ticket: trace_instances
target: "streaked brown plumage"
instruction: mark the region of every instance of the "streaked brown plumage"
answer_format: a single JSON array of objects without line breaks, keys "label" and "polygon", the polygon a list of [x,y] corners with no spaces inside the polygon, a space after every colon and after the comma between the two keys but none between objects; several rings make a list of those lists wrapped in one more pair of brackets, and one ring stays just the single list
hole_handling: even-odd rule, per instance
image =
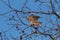
[{"label": "streaked brown plumage", "polygon": [[28,19],[30,21],[30,25],[33,26],[37,26],[41,24],[42,23],[38,21],[39,16],[29,16]]}]

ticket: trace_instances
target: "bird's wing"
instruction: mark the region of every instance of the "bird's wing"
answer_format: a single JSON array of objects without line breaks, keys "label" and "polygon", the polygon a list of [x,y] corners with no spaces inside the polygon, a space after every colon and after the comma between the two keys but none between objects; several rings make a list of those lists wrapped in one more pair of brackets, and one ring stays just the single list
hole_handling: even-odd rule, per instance
[{"label": "bird's wing", "polygon": [[36,20],[41,17],[37,16],[34,16],[32,17]]}]

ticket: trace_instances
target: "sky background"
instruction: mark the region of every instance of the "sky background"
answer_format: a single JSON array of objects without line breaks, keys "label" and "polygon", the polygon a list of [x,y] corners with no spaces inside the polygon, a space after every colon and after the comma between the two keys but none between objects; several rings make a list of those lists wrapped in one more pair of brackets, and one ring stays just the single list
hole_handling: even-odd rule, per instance
[{"label": "sky background", "polygon": [[[31,11],[31,12],[34,11],[34,12],[39,12],[39,11],[48,12],[48,11],[51,12],[52,11],[51,4],[49,3],[50,2],[50,0],[44,0],[42,1],[42,0],[40,0],[41,2],[38,1],[36,2],[34,0],[29,0],[26,2],[26,0],[0,0],[0,32],[2,32],[2,36],[4,40],[4,38],[8,38],[9,40],[14,40],[11,38],[11,35],[12,35],[12,37],[13,37],[15,38],[18,37],[16,40],[18,40],[20,35],[24,34],[21,32],[22,29],[26,28],[26,26],[21,23],[18,18],[14,11],[12,11],[12,9],[7,6],[10,5],[13,9],[22,10],[25,12]],[[42,25],[44,25],[44,27],[41,28],[45,28],[45,31],[50,29],[50,28],[59,28],[57,27],[57,23],[60,24],[60,19],[59,18],[57,18],[57,16],[56,15],[46,15],[46,14],[41,14],[41,13],[38,13],[36,14],[34,13],[34,15],[41,16],[42,18],[38,19],[40,21],[42,22]],[[23,14],[22,12],[18,12],[18,15],[25,24],[30,25],[29,21],[26,18],[22,18],[25,17],[25,16],[28,17],[30,14],[27,13],[26,14]],[[34,38],[36,38],[36,40],[49,40],[49,37],[46,37],[44,36],[44,37],[42,37],[43,35],[37,34],[37,36],[35,37],[34,34],[32,35],[32,39],[30,39],[30,40],[33,40]],[[54,4],[55,8],[54,8],[56,12],[58,12],[59,15],[60,15],[60,11],[59,10],[60,10],[59,6],[60,6],[60,0],[58,0],[56,1],[57,3]],[[33,28],[27,28],[25,31],[27,34],[30,34],[32,32],[31,29],[34,30]],[[17,26],[19,26],[19,31],[16,28],[14,24],[22,24]],[[9,18],[12,18],[13,15],[16,20],[9,20]],[[43,32],[43,29],[39,28],[40,31]],[[56,31],[54,31],[53,29],[52,34],[54,34]],[[54,3],[55,0],[52,0],[52,3]],[[25,40],[25,37],[23,37],[23,40]],[[11,11],[11,12],[7,13],[8,11]],[[22,9],[23,6],[25,7]],[[26,39],[29,40],[29,38]],[[41,2],[43,2],[42,4]],[[26,7],[28,7],[27,9]],[[2,13],[3,15],[1,15]],[[10,24],[9,26],[8,24]],[[58,40],[60,39],[58,38]],[[9,2],[11,2],[9,3]],[[44,2],[46,2],[44,3]],[[56,20],[56,19],[58,19]],[[53,22],[51,23],[51,22]],[[47,26],[45,27],[45,26]],[[26,3],[26,4],[25,3]],[[24,4],[25,4],[25,5]],[[59,8],[59,9],[58,8]],[[17,20],[17,21],[16,21]],[[52,20],[52,21],[51,20]],[[58,20],[58,21],[57,21]],[[13,25],[12,24],[13,24]],[[53,25],[54,24],[54,25]],[[40,35],[40,36],[39,35]],[[42,39],[43,38],[43,39]],[[51,39],[50,40],[51,40]]]}]

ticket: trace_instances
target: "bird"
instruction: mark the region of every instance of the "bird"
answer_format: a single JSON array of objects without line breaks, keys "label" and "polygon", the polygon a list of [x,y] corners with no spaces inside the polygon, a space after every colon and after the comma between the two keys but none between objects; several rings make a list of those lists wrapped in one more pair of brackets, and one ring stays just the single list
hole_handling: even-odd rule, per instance
[{"label": "bird", "polygon": [[40,17],[35,15],[32,15],[28,17],[29,23],[30,21],[30,26],[37,26],[42,24],[42,22],[39,22],[38,19],[42,17]]}]

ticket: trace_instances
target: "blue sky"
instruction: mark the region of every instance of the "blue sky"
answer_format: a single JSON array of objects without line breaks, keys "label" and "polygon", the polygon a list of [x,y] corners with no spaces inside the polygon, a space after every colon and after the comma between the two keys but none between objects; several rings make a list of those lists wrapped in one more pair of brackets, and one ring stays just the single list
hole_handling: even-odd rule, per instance
[{"label": "blue sky", "polygon": [[[5,14],[5,15],[0,15],[0,32],[2,32],[3,33],[2,35],[4,39],[4,32],[5,32],[5,35],[7,35],[5,37],[7,36],[7,37],[9,40],[14,40],[11,37],[11,35],[15,38],[15,37],[18,37],[19,35],[22,35],[23,33],[20,33],[22,29],[23,29],[27,27],[25,25],[18,25],[20,30],[19,31],[15,28],[15,25],[7,25],[7,24],[21,24],[21,22],[19,20],[17,16],[14,11],[10,12],[9,13],[5,14],[5,12],[7,12],[11,10],[6,4],[9,4],[10,1],[10,5],[13,9],[21,10],[21,9],[24,6],[23,10],[24,12],[28,12],[28,11],[35,11],[36,12],[37,11],[38,12],[38,11],[48,12],[48,11],[51,12],[52,11],[50,3],[41,3],[38,1],[37,2],[34,2],[34,0],[28,0],[28,2],[26,3],[26,6],[24,6],[24,4],[26,2],[26,0],[9,0],[9,1],[8,0],[3,0],[3,1],[6,2],[4,3],[0,0],[0,14]],[[60,21],[60,19],[57,18],[57,16],[56,15],[45,15],[45,14],[41,14],[41,13],[34,14],[38,16],[41,16],[42,18],[39,19],[39,21],[41,21],[44,26],[47,26],[45,27],[45,30],[47,30],[53,27],[53,25],[51,24],[51,22],[50,22],[52,20],[52,23],[56,25],[54,25],[54,28],[58,28],[56,27],[57,26],[57,23],[60,24],[60,22],[58,22],[58,21]],[[25,24],[30,25],[29,21],[26,18],[23,18],[23,16],[25,17],[26,15],[27,17],[30,16],[27,13],[25,14],[24,15],[21,12],[18,12],[18,16],[21,17],[22,20]],[[54,4],[55,7],[55,11],[58,12],[59,15],[60,15],[60,11],[59,11],[60,9],[58,9],[60,5],[59,0],[57,0],[58,3]],[[37,37],[34,36],[34,34],[32,36],[33,39],[30,39],[30,40],[33,40],[34,38],[36,38],[36,40],[40,40],[42,38],[43,35],[41,35],[39,36],[39,34],[37,34],[38,35]],[[26,33],[29,34],[31,33],[31,29],[34,30],[33,28],[29,28],[25,30]],[[14,21],[14,20],[11,20],[9,21],[9,18],[11,18],[13,15],[15,19],[19,21]],[[49,40],[49,37],[45,37],[45,35],[42,40]],[[49,2],[49,0],[43,0],[44,1],[40,0],[41,2]],[[53,29],[52,34],[56,32]],[[43,30],[39,28],[40,31],[43,32]],[[54,0],[51,1],[54,2]],[[26,6],[28,7],[27,9]],[[58,21],[56,19],[58,19]],[[5,4],[5,3],[7,3]],[[28,8],[30,8],[28,9]],[[29,10],[29,9],[31,9]],[[52,19],[50,20],[50,19]],[[23,16],[22,15],[23,15]],[[22,17],[21,17],[22,16]],[[7,30],[7,31],[6,30]],[[5,31],[6,31],[6,32]],[[25,37],[24,37],[25,38]],[[18,38],[19,39],[19,38]],[[28,40],[28,39],[27,40]]]}]

